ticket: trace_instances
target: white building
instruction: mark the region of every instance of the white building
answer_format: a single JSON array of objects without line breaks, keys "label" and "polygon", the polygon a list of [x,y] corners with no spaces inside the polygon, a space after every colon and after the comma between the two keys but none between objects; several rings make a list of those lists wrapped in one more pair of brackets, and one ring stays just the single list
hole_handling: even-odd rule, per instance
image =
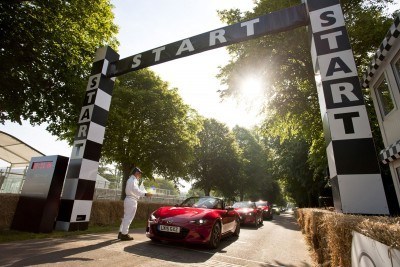
[{"label": "white building", "polygon": [[363,88],[370,88],[370,91],[382,136],[385,147],[379,154],[379,158],[384,164],[388,164],[390,169],[396,194],[400,206],[400,40],[399,36],[400,32],[400,17],[398,16],[393,23],[376,53],[370,65],[363,78]]}]

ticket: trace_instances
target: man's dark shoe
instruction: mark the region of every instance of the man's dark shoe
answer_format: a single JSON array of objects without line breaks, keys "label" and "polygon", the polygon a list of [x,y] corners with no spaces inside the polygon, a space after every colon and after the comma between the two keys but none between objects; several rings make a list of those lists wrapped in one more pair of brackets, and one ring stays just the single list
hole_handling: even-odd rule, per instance
[{"label": "man's dark shoe", "polygon": [[118,237],[116,238],[121,239],[122,235],[121,231],[120,233],[119,231],[118,236]]},{"label": "man's dark shoe", "polygon": [[128,241],[133,240],[133,236],[132,238],[129,234],[123,235],[125,234],[121,234],[120,240],[123,241]]}]

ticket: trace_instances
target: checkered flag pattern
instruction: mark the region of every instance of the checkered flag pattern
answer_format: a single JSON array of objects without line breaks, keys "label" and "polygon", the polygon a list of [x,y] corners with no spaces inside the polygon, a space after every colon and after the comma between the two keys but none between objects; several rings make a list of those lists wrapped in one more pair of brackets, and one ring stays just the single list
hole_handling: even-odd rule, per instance
[{"label": "checkered flag pattern", "polygon": [[106,77],[109,63],[119,60],[119,55],[109,47],[104,47],[97,50],[86,90],[85,96],[78,123],[78,128],[75,138],[62,194],[59,212],[56,223],[56,229],[65,231],[86,230],[88,227],[96,181],[99,163],[106,125],[114,84],[114,78],[110,78]]},{"label": "checkered flag pattern", "polygon": [[369,84],[373,77],[375,73],[378,69],[382,62],[385,58],[389,51],[392,47],[396,39],[399,37],[400,33],[400,16],[397,16],[394,21],[394,22],[388,31],[384,39],[375,54],[370,65],[367,69],[363,77],[363,82],[362,86],[365,88],[369,88]]},{"label": "checkered flag pattern", "polygon": [[400,140],[398,140],[398,141],[392,144],[388,147],[380,151],[379,155],[379,159],[380,159],[382,163],[386,164],[400,158]]}]

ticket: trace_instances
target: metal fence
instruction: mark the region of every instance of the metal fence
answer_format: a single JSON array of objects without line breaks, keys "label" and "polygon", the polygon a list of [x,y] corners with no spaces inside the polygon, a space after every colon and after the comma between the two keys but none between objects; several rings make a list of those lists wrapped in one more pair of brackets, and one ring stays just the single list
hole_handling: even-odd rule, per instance
[{"label": "metal fence", "polygon": [[[8,168],[4,170],[0,170],[0,193],[9,193],[20,194],[25,180],[26,168],[24,169],[13,170],[13,169]],[[97,180],[96,182],[93,200],[120,200],[121,198],[122,187],[121,183],[106,181],[108,180]],[[151,193],[153,193],[151,197],[142,198],[139,200],[145,202],[162,203],[172,205],[180,203],[186,198],[186,194],[177,194],[171,190],[156,188],[153,187],[146,190]],[[145,189],[142,185],[140,189]]]},{"label": "metal fence", "polygon": [[19,194],[21,191],[23,184],[25,180],[26,168],[18,169],[12,169],[8,167],[5,169],[0,170],[0,193],[14,193]]},{"label": "metal fence", "polygon": [[[153,188],[153,189],[149,191],[155,191],[151,197],[145,197],[140,199],[140,201],[144,202],[161,203],[170,204],[172,205],[180,203],[186,198],[185,194],[178,195],[174,194],[169,190],[157,188]],[[111,189],[95,188],[94,199],[121,200],[121,189]]]}]

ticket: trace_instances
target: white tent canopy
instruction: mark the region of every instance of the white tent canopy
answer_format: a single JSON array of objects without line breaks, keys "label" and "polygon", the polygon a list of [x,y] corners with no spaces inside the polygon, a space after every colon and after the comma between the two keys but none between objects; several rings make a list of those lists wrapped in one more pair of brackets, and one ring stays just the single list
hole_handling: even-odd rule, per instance
[{"label": "white tent canopy", "polygon": [[0,159],[11,164],[13,168],[14,167],[23,167],[28,165],[32,157],[44,156],[44,154],[37,150],[33,148],[24,142],[7,133],[0,131]]}]

